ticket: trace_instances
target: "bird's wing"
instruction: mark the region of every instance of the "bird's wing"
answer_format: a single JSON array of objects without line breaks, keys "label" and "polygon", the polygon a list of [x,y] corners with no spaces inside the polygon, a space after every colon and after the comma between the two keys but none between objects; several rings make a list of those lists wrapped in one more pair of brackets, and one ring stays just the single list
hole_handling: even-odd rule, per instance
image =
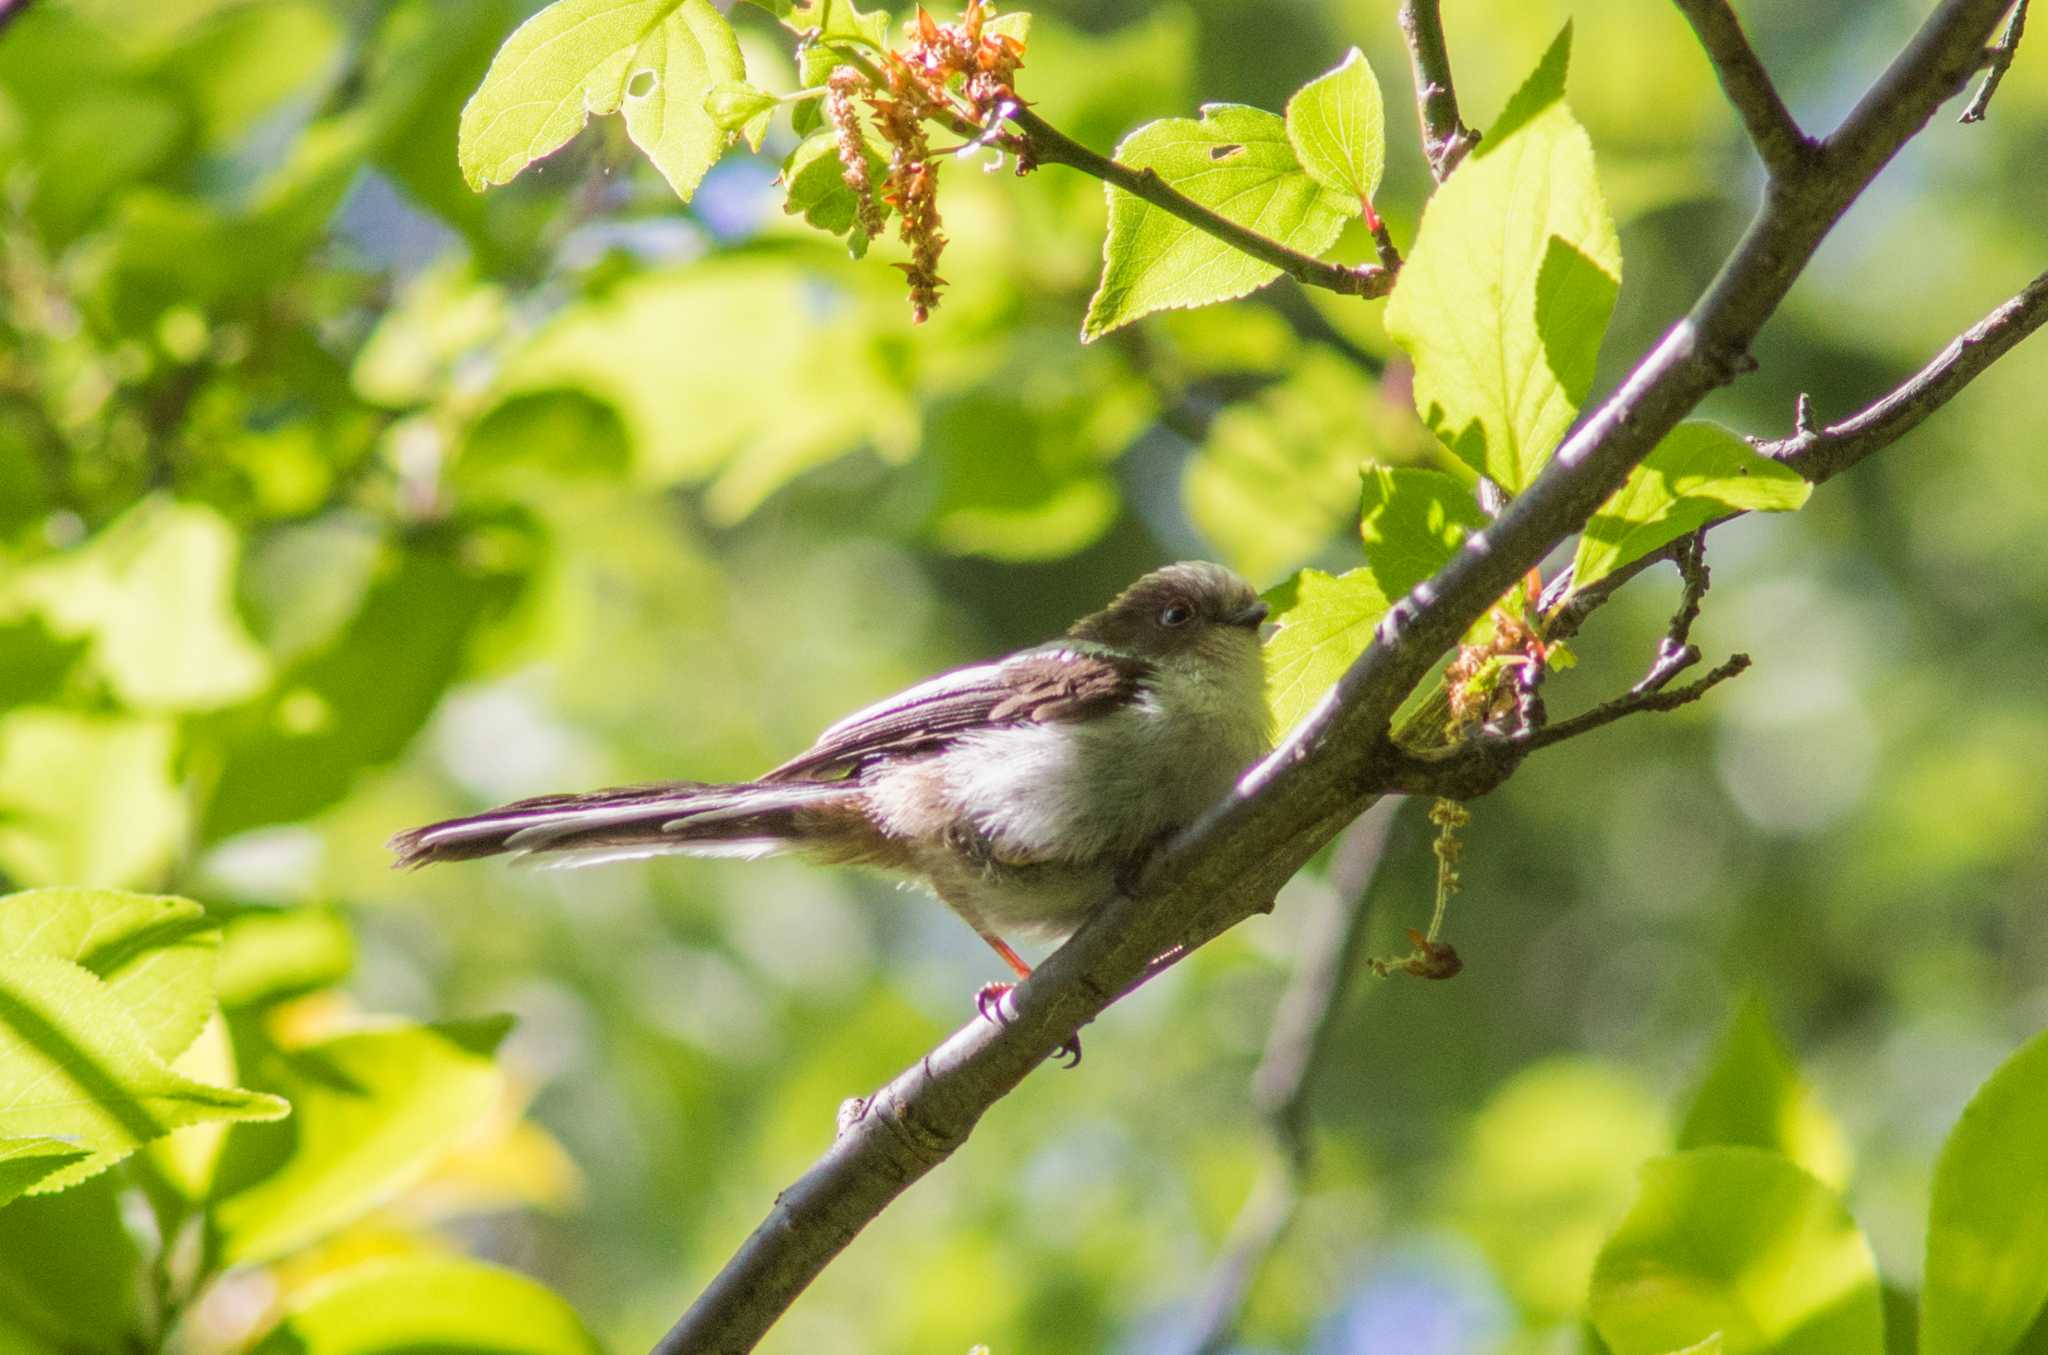
[{"label": "bird's wing", "polygon": [[850,772],[874,758],[929,752],[975,730],[1008,724],[1060,722],[1101,714],[1136,698],[1152,668],[1142,659],[1091,648],[1060,646],[1025,652],[1003,661],[946,673],[851,715],[825,730],[810,749],[764,775],[762,781],[808,779]]}]

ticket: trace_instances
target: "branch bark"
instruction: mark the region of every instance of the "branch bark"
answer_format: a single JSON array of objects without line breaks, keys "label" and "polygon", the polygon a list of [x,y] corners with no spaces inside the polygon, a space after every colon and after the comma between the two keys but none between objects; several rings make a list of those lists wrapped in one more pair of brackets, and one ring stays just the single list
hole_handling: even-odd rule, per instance
[{"label": "branch bark", "polygon": [[1131,895],[1111,898],[1012,995],[1016,1017],[1006,1026],[974,1021],[845,1117],[836,1143],[777,1202],[767,1218],[656,1348],[662,1355],[748,1350],[819,1271],[888,1203],[962,1144],[982,1114],[1175,944],[1212,935],[1270,906],[1278,887],[1399,777],[1402,759],[1389,740],[1389,722],[1401,702],[1473,621],[1564,538],[1577,531],[1654,447],[1707,393],[1754,366],[1748,348],[1836,221],[1893,156],[1974,73],[2007,0],[1943,0],[1841,124],[1796,172],[1773,172],[1757,216],[1704,295],[1565,442],[1539,477],[1430,581],[1388,613],[1368,647],[1314,713],[1225,800],[1152,860]]},{"label": "branch bark", "polygon": [[1404,0],[1397,16],[1409,53],[1424,155],[1437,182],[1443,181],[1480,139],[1479,133],[1465,126],[1460,115],[1440,13],[1440,0]]},{"label": "branch bark", "polygon": [[1736,110],[1766,167],[1775,175],[1795,175],[1805,168],[1815,148],[1788,110],[1726,0],[1676,0],[1708,56],[1726,96]]}]

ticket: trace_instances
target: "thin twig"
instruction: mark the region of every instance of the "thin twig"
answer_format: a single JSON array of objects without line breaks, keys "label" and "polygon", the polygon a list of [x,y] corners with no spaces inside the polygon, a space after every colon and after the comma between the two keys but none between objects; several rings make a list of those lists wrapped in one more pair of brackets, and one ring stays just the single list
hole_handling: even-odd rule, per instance
[{"label": "thin twig", "polygon": [[1440,0],[1403,0],[1397,17],[1408,48],[1424,154],[1436,181],[1444,181],[1481,137],[1461,121],[1439,9]]},{"label": "thin twig", "polygon": [[1747,655],[1738,653],[1697,680],[1683,687],[1631,692],[1572,718],[1517,737],[1530,751],[1552,746],[1634,714],[1669,711],[1698,700],[1716,685],[1745,671],[1752,663]]},{"label": "thin twig", "polygon": [[1816,144],[1804,134],[1789,111],[1726,0],[1674,0],[1693,28],[1731,105],[1735,108],[1766,167],[1775,175],[1791,176],[1809,166]]},{"label": "thin twig", "polygon": [[1987,55],[1988,64],[1983,80],[1957,121],[1967,124],[1981,121],[1985,118],[1991,100],[2012,64],[2024,29],[2029,0],[2018,1],[1999,40]]},{"label": "thin twig", "polygon": [[1710,574],[1704,555],[1704,529],[1676,541],[1673,557],[1683,580],[1681,600],[1660,643],[1657,656],[1650,670],[1631,690],[1632,695],[1641,695],[1661,690],[1674,676],[1700,662],[1701,651],[1690,642],[1690,632],[1699,615],[1703,598],[1710,585]]},{"label": "thin twig", "polygon": [[1816,430],[1810,423],[1786,439],[1757,443],[1757,450],[1790,466],[1809,481],[1819,483],[1843,472],[1913,429],[2022,340],[2048,322],[2048,271],[2044,271],[2012,298],[2003,303],[1942,350],[1925,368],[1877,401],[1848,418]]},{"label": "thin twig", "polygon": [[1311,1166],[1308,1106],[1313,1084],[1359,970],[1370,912],[1365,901],[1384,854],[1398,802],[1389,799],[1374,806],[1339,837],[1333,850],[1325,894],[1303,921],[1294,972],[1277,1005],[1262,1059],[1252,1077],[1253,1102],[1265,1121],[1270,1141],[1268,1158],[1195,1305],[1195,1316],[1184,1348],[1198,1355],[1211,1355],[1227,1348],[1258,1272],[1285,1235],[1299,1210]]},{"label": "thin twig", "polygon": [[1020,103],[1008,116],[1017,133],[1012,148],[1020,150],[1028,163],[1064,165],[1104,181],[1167,212],[1210,235],[1306,284],[1342,294],[1371,298],[1384,296],[1391,290],[1396,273],[1383,265],[1346,266],[1302,253],[1194,201],[1168,184],[1154,169],[1131,167],[1087,148]]}]

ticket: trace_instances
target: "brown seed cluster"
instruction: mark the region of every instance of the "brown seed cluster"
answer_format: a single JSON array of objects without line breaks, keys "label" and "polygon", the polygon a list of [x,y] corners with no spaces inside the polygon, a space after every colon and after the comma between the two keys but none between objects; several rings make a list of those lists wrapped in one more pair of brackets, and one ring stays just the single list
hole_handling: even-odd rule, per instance
[{"label": "brown seed cluster", "polygon": [[869,163],[854,102],[855,95],[867,85],[864,79],[853,67],[840,66],[828,78],[828,91],[825,101],[825,112],[833,128],[844,181],[855,197],[861,230],[871,239],[882,233],[883,221],[871,179]]},{"label": "brown seed cluster", "polygon": [[[1462,730],[1485,725],[1516,715],[1531,698],[1548,662],[1549,649],[1540,631],[1502,604],[1491,612],[1492,632],[1487,642],[1463,644],[1445,671],[1445,685],[1451,709],[1453,727]],[[1531,578],[1526,596],[1533,598],[1540,594],[1540,580]]]}]

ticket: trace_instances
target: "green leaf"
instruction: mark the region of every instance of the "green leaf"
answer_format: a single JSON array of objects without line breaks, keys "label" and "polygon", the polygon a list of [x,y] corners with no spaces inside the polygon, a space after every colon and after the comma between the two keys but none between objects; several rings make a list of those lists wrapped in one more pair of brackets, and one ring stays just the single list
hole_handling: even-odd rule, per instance
[{"label": "green leaf", "polygon": [[[864,257],[871,240],[860,224],[858,196],[845,180],[834,133],[827,130],[800,142],[783,165],[782,177],[785,188],[784,213],[801,216],[807,223],[830,234],[845,236],[852,257]],[[869,183],[880,185],[886,174],[886,161],[863,141],[863,150],[869,166]],[[876,205],[884,221],[893,209],[877,197]]]},{"label": "green leaf", "polygon": [[1688,421],[1672,431],[1645,459],[1586,526],[1574,562],[1574,588],[1581,588],[1718,518],[1741,511],[1793,511],[1805,504],[1813,486],[1788,467],[1756,452],[1738,435],[1710,421]]},{"label": "green leaf", "polygon": [[80,882],[113,886],[157,878],[170,861],[184,830],[185,802],[172,775],[174,729],[167,721],[78,715],[66,711],[30,707],[0,717],[0,867],[20,883]]},{"label": "green leaf", "polygon": [[[1315,256],[1333,244],[1356,205],[1322,187],[1302,169],[1280,116],[1241,104],[1204,105],[1200,120],[1164,119],[1137,129],[1117,147],[1116,159],[1134,168],[1149,169],[1190,199],[1295,250]],[[1242,296],[1274,279],[1279,271],[1135,196],[1106,184],[1109,214],[1103,273],[1084,322],[1083,339],[1088,342],[1155,310],[1203,305]]]},{"label": "green leaf", "polygon": [[1356,503],[1358,471],[1378,447],[1369,421],[1360,416],[1376,391],[1353,364],[1318,346],[1300,358],[1285,381],[1223,409],[1212,422],[1202,446],[1188,463],[1182,492],[1191,521],[1219,548],[1220,557],[1249,578],[1266,579],[1311,557],[1346,525]]},{"label": "green leaf", "polygon": [[1413,360],[1415,405],[1432,431],[1459,458],[1512,493],[1525,487],[1548,459],[1590,389],[1601,340],[1618,291],[1621,263],[1615,228],[1597,187],[1591,144],[1549,83],[1560,76],[1569,38],[1563,34],[1539,71],[1510,104],[1510,111],[1541,98],[1541,106],[1517,124],[1494,130],[1431,199],[1385,312],[1386,330]]},{"label": "green leaf", "polygon": [[778,101],[775,95],[741,81],[726,80],[714,83],[705,99],[705,110],[716,126],[725,131],[742,135],[752,150],[758,151],[770,117]]},{"label": "green leaf", "polygon": [[[119,1192],[112,1177],[103,1176],[57,1194],[19,1197],[0,1214],[0,1349],[12,1354],[63,1355],[146,1349],[138,1312],[140,1251],[122,1220]],[[16,1330],[36,1339],[9,1346],[7,1340]]]},{"label": "green leaf", "polygon": [[1360,502],[1360,533],[1366,549],[1367,567],[1388,599],[1401,599],[1449,562],[1469,533],[1485,525],[1487,520],[1470,487],[1450,474],[1425,469],[1374,465],[1363,469]]},{"label": "green leaf", "polygon": [[73,1140],[91,1156],[45,1179],[35,1189],[52,1191],[97,1173],[148,1142],[182,1126],[208,1121],[278,1119],[290,1108],[276,1097],[234,1088],[210,1087],[177,1074],[150,1048],[123,1001],[106,984],[76,964],[52,956],[28,954],[0,959],[0,1066],[0,1138],[49,1137]]},{"label": "green leaf", "polygon": [[237,1128],[219,1164],[221,1198],[213,1211],[225,1258],[233,1264],[272,1259],[338,1228],[415,1182],[488,1114],[502,1087],[491,1055],[510,1022],[492,1019],[477,1022],[401,1026],[349,1034],[280,1054],[269,1064],[251,1071],[252,1079],[289,1097],[296,1113],[285,1125]]},{"label": "green leaf", "polygon": [[1311,711],[1371,641],[1375,625],[1389,608],[1390,602],[1368,570],[1356,569],[1336,577],[1308,568],[1264,594],[1278,628],[1265,646],[1268,703],[1277,729],[1283,735]]},{"label": "green leaf", "polygon": [[1641,1194],[1629,1215],[1603,1249],[1594,1273],[1587,1311],[1614,1355],[1663,1355],[1720,1333],[1727,1355],[1866,1355],[1884,1349],[1884,1319],[1875,1261],[1862,1234],[1836,1195],[1782,1156],[1749,1147],[1698,1148],[1652,1161],[1643,1167]]},{"label": "green leaf", "polygon": [[1920,1315],[1919,1355],[2004,1355],[2016,1346],[2048,1301],[2048,1031],[2034,1036],[1999,1067],[1970,1100],[1944,1146],[1935,1167]]},{"label": "green leaf", "polygon": [[221,929],[199,904],[182,898],[74,888],[47,888],[0,897],[0,961],[23,955],[46,955],[69,960],[100,978],[125,1004],[153,1051],[168,1061],[190,1044],[214,1008],[214,977]]},{"label": "green leaf", "polygon": [[1385,133],[1381,91],[1365,56],[1355,46],[1339,66],[1301,88],[1290,98],[1285,111],[1286,133],[1304,171],[1323,186],[1350,202],[1352,216],[1377,193],[1384,167]]},{"label": "green leaf", "polygon": [[250,638],[234,608],[233,589],[239,545],[234,528],[210,507],[148,498],[98,534],[85,547],[22,572],[13,586],[14,595],[37,607],[56,636],[90,639],[94,661],[123,705],[147,712],[219,708],[257,693],[269,679],[268,661]]},{"label": "green leaf", "polygon": [[1752,996],[1744,1002],[1715,1052],[1684,1115],[1675,1146],[1684,1149],[1712,1146],[1748,1146],[1778,1152],[1837,1190],[1847,1181],[1850,1164],[1849,1148],[1842,1129],[1803,1080],[1776,1033],[1760,999]]},{"label": "green leaf", "polygon": [[459,1257],[408,1257],[359,1265],[310,1286],[293,1304],[278,1325],[255,1346],[250,1355],[401,1355],[405,1352],[444,1351],[478,1355],[596,1355],[600,1348],[570,1307],[553,1292],[517,1272]]},{"label": "green leaf", "polygon": [[731,27],[707,0],[559,0],[525,22],[506,42],[462,114],[457,152],[466,180],[477,190],[509,181],[527,165],[559,148],[581,129],[589,115],[623,111],[629,134],[685,202],[730,138],[705,108],[706,97],[719,81],[744,81],[744,62]]},{"label": "green leaf", "polygon": [[354,942],[347,924],[338,913],[322,908],[306,908],[253,910],[233,915],[224,926],[216,986],[220,1003],[227,1008],[259,1007],[331,986],[345,978],[354,964]]},{"label": "green leaf", "polygon": [[5,1205],[47,1177],[61,1169],[82,1161],[90,1155],[89,1151],[70,1141],[50,1138],[0,1138],[0,1207]]}]

